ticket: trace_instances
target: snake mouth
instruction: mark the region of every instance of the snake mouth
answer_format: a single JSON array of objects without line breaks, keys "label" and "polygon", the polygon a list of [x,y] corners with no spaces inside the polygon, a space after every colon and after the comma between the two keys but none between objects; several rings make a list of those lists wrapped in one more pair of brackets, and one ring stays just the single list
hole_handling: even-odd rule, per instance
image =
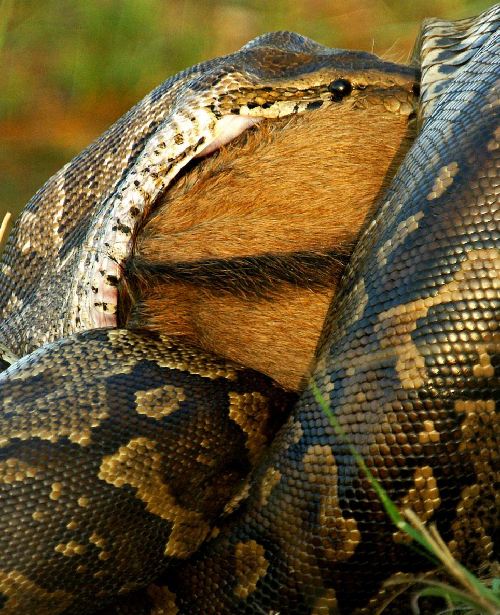
[{"label": "snake mouth", "polygon": [[[101,257],[95,261],[89,254],[83,256],[74,290],[72,317],[78,312],[78,329],[116,325],[117,295],[114,280],[122,277],[124,263],[131,252],[133,243],[143,220],[154,208],[159,196],[165,193],[190,162],[210,155],[266,119],[273,121],[330,107],[340,110],[346,106],[353,109],[369,106],[373,100],[388,94],[392,101],[391,111],[409,115],[415,106],[411,89],[417,77],[416,69],[386,62],[359,52],[343,52],[325,49],[320,58],[294,52],[283,55],[283,50],[275,50],[276,63],[267,77],[245,76],[231,66],[230,70],[218,72],[211,81],[209,90],[202,95],[197,93],[198,85],[173,107],[165,120],[156,126],[144,141],[143,149],[131,163],[98,214],[96,226],[87,234],[86,243]],[[291,62],[290,76],[284,72],[287,67],[285,60]]]},{"label": "snake mouth", "polygon": [[[385,189],[414,137],[409,116],[384,113],[375,105],[368,110],[346,106],[342,108],[330,106],[288,118],[261,121],[209,156],[193,158],[162,193],[138,228],[130,255],[124,260],[122,281],[119,286],[118,326],[135,329],[152,329],[167,335],[188,337],[185,341],[268,374],[287,388],[298,389],[308,366],[328,308],[365,220],[375,209],[375,202]],[[364,138],[366,143],[362,157],[353,152],[353,144]],[[293,359],[283,349],[282,338],[298,349]],[[229,339],[238,321],[238,333],[244,340]],[[245,347],[245,357],[238,351]]]},{"label": "snake mouth", "polygon": [[[107,225],[108,230],[100,235],[109,239],[98,251],[107,255],[102,266],[90,264],[91,287],[94,295],[90,311],[90,321],[89,328],[99,326],[117,326],[118,295],[114,281],[123,277],[128,268],[127,264],[133,251],[137,236],[141,233],[145,222],[156,211],[158,202],[189,172],[226,146],[234,144],[242,135],[251,134],[264,122],[286,122],[292,117],[331,109],[333,114],[340,114],[346,109],[363,113],[372,103],[373,99],[391,101],[383,111],[412,118],[415,105],[415,98],[411,91],[416,72],[409,69],[405,86],[392,85],[388,88],[353,86],[344,79],[336,79],[327,87],[318,89],[318,100],[306,99],[299,104],[286,100],[284,110],[277,110],[278,117],[245,116],[241,111],[213,118],[209,122],[204,116],[205,110],[191,119],[185,133],[177,132],[172,139],[179,145],[184,147],[178,157],[170,157],[164,176],[149,162],[142,172],[138,170],[128,174],[127,181],[129,188],[122,190],[123,195]],[[153,148],[157,154],[166,144],[166,140],[157,136],[148,143],[147,152]],[[319,256],[328,258],[330,266],[340,260],[345,261],[345,253],[332,253],[328,250],[326,255],[323,250]],[[270,109],[259,99],[261,106],[257,107],[249,103],[245,106],[246,112],[264,112]],[[131,176],[135,174],[141,178],[132,181]],[[135,220],[130,219],[130,212],[134,212]],[[135,166],[140,170],[141,164],[140,159]],[[188,133],[195,129],[196,137]],[[161,185],[161,189],[155,189],[155,183]],[[357,93],[351,97],[353,87]],[[330,129],[335,131],[335,122]],[[190,141],[195,145],[185,146]],[[138,217],[136,211],[143,211]],[[143,154],[148,161],[151,157]]]}]

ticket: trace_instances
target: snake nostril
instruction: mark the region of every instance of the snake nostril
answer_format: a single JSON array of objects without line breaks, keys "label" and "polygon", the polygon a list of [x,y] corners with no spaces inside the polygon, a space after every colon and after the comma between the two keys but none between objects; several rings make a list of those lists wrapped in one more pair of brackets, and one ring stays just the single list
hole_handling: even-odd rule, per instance
[{"label": "snake nostril", "polygon": [[331,92],[333,101],[337,102],[341,100],[352,92],[352,84],[346,79],[341,78],[333,81],[328,85],[328,90]]}]

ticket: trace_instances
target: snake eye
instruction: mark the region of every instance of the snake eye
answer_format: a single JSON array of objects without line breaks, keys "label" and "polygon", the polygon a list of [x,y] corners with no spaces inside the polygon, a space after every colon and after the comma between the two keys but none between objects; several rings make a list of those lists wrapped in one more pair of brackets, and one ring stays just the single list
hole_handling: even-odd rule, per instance
[{"label": "snake eye", "polygon": [[333,101],[337,102],[341,100],[352,92],[352,85],[348,80],[340,78],[331,82],[328,86],[328,90],[331,92]]}]

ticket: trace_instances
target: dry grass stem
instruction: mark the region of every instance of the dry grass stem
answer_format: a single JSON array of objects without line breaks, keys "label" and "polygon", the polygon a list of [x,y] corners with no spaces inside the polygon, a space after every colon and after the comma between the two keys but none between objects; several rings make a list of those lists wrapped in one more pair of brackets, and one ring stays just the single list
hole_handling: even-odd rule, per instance
[{"label": "dry grass stem", "polygon": [[0,228],[0,246],[3,242],[3,239],[6,232],[6,230],[9,225],[12,216],[10,212],[7,212],[4,216]]},{"label": "dry grass stem", "polygon": [[414,528],[422,534],[432,547],[432,552],[442,563],[444,567],[451,577],[455,579],[466,591],[469,597],[474,599],[475,603],[483,609],[485,614],[492,615],[498,615],[498,603],[493,603],[478,590],[477,580],[455,559],[434,525],[427,527],[416,514],[412,509],[406,509],[401,512]]}]

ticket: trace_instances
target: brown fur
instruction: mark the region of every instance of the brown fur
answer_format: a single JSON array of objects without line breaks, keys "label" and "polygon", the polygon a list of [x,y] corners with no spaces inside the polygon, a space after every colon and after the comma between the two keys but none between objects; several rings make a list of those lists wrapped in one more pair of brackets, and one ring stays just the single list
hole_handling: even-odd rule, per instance
[{"label": "brown fur", "polygon": [[133,256],[127,265],[129,291],[135,303],[127,326],[160,330],[168,334],[182,335],[197,345],[270,375],[288,389],[300,389],[309,368],[329,303],[337,287],[343,267],[366,218],[409,145],[408,118],[385,114],[377,106],[370,110],[342,110],[334,106],[287,120],[267,121],[185,173],[168,192],[140,233]]}]

